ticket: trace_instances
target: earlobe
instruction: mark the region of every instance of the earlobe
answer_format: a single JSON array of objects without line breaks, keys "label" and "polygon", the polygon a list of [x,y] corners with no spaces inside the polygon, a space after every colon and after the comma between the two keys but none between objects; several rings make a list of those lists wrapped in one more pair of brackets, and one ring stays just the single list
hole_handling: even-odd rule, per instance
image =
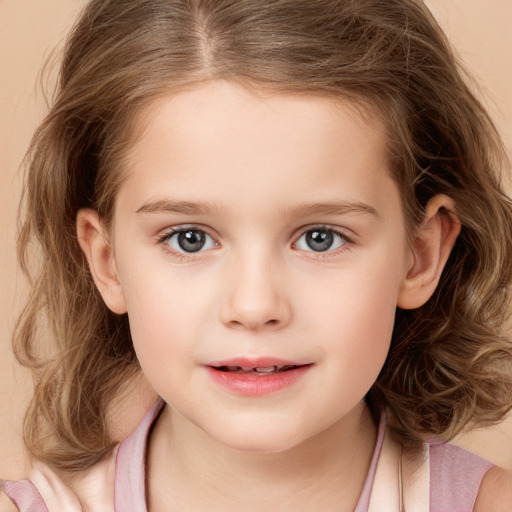
[{"label": "earlobe", "polygon": [[108,235],[99,215],[95,210],[85,208],[78,211],[76,225],[78,240],[82,250],[88,262],[90,270],[97,288],[102,296],[104,301],[109,309],[118,314],[122,314],[126,313],[126,305],[123,292],[117,276],[116,268],[113,250],[108,240]]},{"label": "earlobe", "polygon": [[414,309],[423,305],[433,294],[439,282],[442,273],[461,228],[459,220],[456,214],[454,201],[446,195],[437,195],[430,200],[425,209],[425,217],[416,232],[412,247],[413,257],[413,263],[403,281],[398,296],[398,307],[405,309]]}]

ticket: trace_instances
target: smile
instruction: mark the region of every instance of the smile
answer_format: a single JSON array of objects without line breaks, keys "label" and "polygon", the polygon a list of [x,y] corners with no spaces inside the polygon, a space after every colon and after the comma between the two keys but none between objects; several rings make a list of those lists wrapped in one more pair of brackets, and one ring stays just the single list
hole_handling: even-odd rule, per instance
[{"label": "smile", "polygon": [[216,367],[217,370],[225,372],[233,372],[242,374],[265,375],[271,375],[273,374],[291,370],[300,367],[300,365],[286,365],[282,366],[272,365],[274,366],[260,367],[252,367],[230,366],[224,366]]},{"label": "smile", "polygon": [[289,362],[262,360],[257,361],[239,360],[234,360],[229,362],[206,365],[206,369],[213,381],[225,390],[237,395],[258,397],[276,393],[291,386],[303,378],[314,364],[296,364]]}]

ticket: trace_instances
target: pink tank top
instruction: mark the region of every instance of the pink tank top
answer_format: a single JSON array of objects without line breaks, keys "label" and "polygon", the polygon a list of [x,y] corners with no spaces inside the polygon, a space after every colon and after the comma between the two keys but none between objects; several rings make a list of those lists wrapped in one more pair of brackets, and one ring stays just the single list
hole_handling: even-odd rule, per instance
[{"label": "pink tank top", "polygon": [[[430,465],[430,512],[472,512],[482,479],[487,470],[492,467],[491,463],[457,446],[448,444],[429,445]],[[114,512],[147,512],[145,497],[145,476],[144,472],[147,440],[149,430],[163,408],[163,402],[159,401],[147,414],[134,432],[120,444],[115,462],[114,501]],[[49,512],[40,493],[30,480],[14,481],[1,481],[3,489],[21,512]],[[385,421],[384,416],[379,425],[377,440],[367,476],[357,505],[354,512],[368,512],[373,483],[382,447],[385,430]]]}]

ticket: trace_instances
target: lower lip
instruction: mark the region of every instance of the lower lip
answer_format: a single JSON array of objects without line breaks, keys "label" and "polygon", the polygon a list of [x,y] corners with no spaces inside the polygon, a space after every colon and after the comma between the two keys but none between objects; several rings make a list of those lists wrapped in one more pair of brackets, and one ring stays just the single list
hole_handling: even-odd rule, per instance
[{"label": "lower lip", "polygon": [[206,367],[210,375],[214,381],[233,393],[243,396],[263,396],[276,393],[294,384],[304,377],[312,365],[305,365],[300,367],[290,370],[269,375],[248,375],[240,373],[219,371],[212,367]]}]

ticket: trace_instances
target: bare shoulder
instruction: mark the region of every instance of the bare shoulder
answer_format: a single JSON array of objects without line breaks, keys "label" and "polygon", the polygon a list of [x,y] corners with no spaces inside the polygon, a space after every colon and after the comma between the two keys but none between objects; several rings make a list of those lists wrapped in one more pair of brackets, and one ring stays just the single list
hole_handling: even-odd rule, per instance
[{"label": "bare shoulder", "polygon": [[0,491],[0,512],[17,512],[18,509],[15,506],[12,502],[3,491]]},{"label": "bare shoulder", "polygon": [[474,512],[512,512],[512,471],[497,467],[493,467],[485,474],[475,503]]}]

